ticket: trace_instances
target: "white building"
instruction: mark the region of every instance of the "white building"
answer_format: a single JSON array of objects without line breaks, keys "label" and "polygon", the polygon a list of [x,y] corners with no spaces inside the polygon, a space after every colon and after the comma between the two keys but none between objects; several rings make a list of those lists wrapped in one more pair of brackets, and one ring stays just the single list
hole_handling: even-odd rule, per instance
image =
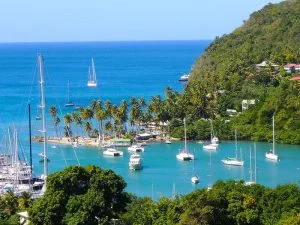
[{"label": "white building", "polygon": [[242,111],[244,111],[248,109],[250,105],[254,105],[255,103],[255,99],[251,99],[249,100],[242,100]]}]

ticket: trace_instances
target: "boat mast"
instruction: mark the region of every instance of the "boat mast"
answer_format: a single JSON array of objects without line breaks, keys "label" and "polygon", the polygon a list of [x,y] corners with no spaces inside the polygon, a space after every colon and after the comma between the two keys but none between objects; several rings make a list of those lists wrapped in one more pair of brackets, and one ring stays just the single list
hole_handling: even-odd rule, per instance
[{"label": "boat mast", "polygon": [[184,118],[183,120],[184,124],[184,128],[185,142],[185,150],[187,150],[187,146],[186,137],[186,119]]},{"label": "boat mast", "polygon": [[43,58],[41,54],[38,54],[39,70],[40,76],[40,80],[41,98],[41,105],[40,105],[42,112],[42,128],[41,132],[43,133],[43,137],[44,143],[43,141],[44,159],[44,175],[45,183],[46,185],[47,169],[47,159],[46,140],[46,128],[45,109],[45,103],[44,88],[44,84],[43,65]]},{"label": "boat mast", "polygon": [[251,145],[250,147],[250,181],[252,182],[253,181],[252,170],[252,158],[251,153],[252,149],[251,151]]},{"label": "boat mast", "polygon": [[89,82],[93,81],[92,80],[91,69],[89,66],[88,70],[89,78]]},{"label": "boat mast", "polygon": [[29,125],[29,142],[30,158],[30,181],[32,177],[32,144],[31,137],[32,139],[31,134],[31,113],[30,102],[28,105],[28,109]]},{"label": "boat mast", "polygon": [[257,174],[256,169],[256,143],[254,143],[254,174],[255,184],[256,182],[256,178],[257,180],[256,175],[257,177],[256,172]]},{"label": "boat mast", "polygon": [[237,144],[237,132],[235,128],[235,159],[237,159],[237,151],[238,153]]},{"label": "boat mast", "polygon": [[71,102],[70,101],[70,96],[69,83],[69,79],[68,81],[68,85],[67,89],[68,87],[67,92],[67,103]]},{"label": "boat mast", "polygon": [[275,154],[275,128],[274,117],[274,113],[272,119],[273,133],[273,154]]},{"label": "boat mast", "polygon": [[93,82],[97,83],[96,82],[96,73],[94,63],[94,61],[92,57],[92,78]]}]

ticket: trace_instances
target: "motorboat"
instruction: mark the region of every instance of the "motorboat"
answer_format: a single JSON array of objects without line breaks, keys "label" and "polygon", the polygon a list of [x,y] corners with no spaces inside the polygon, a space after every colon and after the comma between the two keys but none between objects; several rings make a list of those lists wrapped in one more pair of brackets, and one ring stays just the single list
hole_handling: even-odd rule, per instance
[{"label": "motorboat", "polygon": [[144,152],[144,148],[142,146],[138,145],[130,145],[132,146],[128,147],[128,151],[135,152]]},{"label": "motorboat", "polygon": [[138,154],[135,153],[130,156],[129,164],[129,168],[132,170],[139,170],[143,168],[143,164],[141,156]]},{"label": "motorboat", "polygon": [[199,183],[200,181],[199,177],[196,175],[191,178],[191,182],[195,184]]},{"label": "motorboat", "polygon": [[171,139],[166,139],[165,142],[165,144],[171,144],[173,143],[169,140]]},{"label": "motorboat", "polygon": [[50,159],[49,158],[44,156],[44,153],[39,153],[38,155],[41,157],[39,161],[40,162],[44,162],[45,157],[46,158],[48,163],[49,161],[50,163]]},{"label": "motorboat", "polygon": [[107,150],[103,151],[103,155],[108,156],[114,156],[112,157],[119,156],[123,156],[123,152],[121,151],[119,151],[114,148],[108,148]]},{"label": "motorboat", "polygon": [[184,74],[181,76],[180,77],[179,81],[188,81],[190,76],[190,74]]}]

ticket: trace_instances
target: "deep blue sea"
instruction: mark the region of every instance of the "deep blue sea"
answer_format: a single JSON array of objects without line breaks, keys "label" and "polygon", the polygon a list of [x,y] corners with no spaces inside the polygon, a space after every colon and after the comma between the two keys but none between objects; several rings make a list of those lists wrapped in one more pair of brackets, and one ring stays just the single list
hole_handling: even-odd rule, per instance
[{"label": "deep blue sea", "polygon": [[[59,108],[60,115],[72,111],[64,107],[67,96],[67,83],[70,82],[70,99],[81,106],[87,106],[93,99],[108,100],[115,104],[119,104],[122,99],[129,100],[131,96],[142,97],[148,100],[155,95],[164,96],[164,91],[167,86],[180,92],[184,89],[184,84],[177,81],[183,73],[189,72],[193,64],[209,45],[211,41],[158,41],[156,42],[111,42],[89,43],[22,43],[0,44],[0,124],[2,132],[1,139],[5,139],[8,127],[15,126],[18,130],[21,148],[28,157],[28,122],[27,103],[31,103],[32,119],[37,114],[40,95],[38,80],[37,59],[37,52],[42,53],[44,58],[45,91],[47,108],[54,104]],[[52,172],[62,169],[66,166],[77,164],[75,153],[78,157],[81,165],[95,164],[106,169],[111,169],[124,178],[127,183],[126,190],[141,196],[148,196],[156,199],[162,196],[171,196],[175,189],[176,193],[183,194],[200,187],[206,187],[218,179],[249,179],[249,150],[254,144],[250,142],[241,142],[238,147],[242,149],[245,164],[244,168],[226,167],[221,163],[221,159],[234,155],[234,142],[223,142],[216,153],[210,153],[202,150],[202,145],[195,142],[189,142],[187,147],[196,153],[195,170],[199,175],[201,180],[197,186],[191,184],[190,178],[193,174],[193,162],[180,162],[176,160],[176,155],[183,146],[183,142],[176,142],[170,145],[159,143],[144,147],[146,151],[142,154],[144,161],[144,170],[136,172],[129,171],[128,164],[129,155],[125,147],[123,158],[111,158],[103,157],[102,150],[97,148],[80,147],[75,152],[72,147],[59,145],[55,150],[48,143],[48,155],[51,160],[48,171]],[[264,159],[264,153],[272,146],[268,143],[257,143],[257,181],[262,184],[270,186],[286,183],[300,183],[300,146],[276,144],[276,148],[281,159],[277,164]],[[98,83],[97,88],[87,88],[88,72],[92,57],[94,58]],[[38,153],[42,151],[42,145],[38,143],[33,143],[33,154],[34,170],[36,174],[42,174],[42,166],[38,161]],[[41,128],[40,121],[32,120],[33,135],[40,135],[37,130]],[[49,114],[47,114],[47,130],[49,135],[53,135],[54,131]]]}]

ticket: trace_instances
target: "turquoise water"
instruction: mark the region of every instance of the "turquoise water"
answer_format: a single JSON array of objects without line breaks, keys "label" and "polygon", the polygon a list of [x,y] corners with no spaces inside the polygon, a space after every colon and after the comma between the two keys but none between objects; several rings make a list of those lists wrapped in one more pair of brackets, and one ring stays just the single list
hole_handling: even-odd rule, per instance
[{"label": "turquoise water", "polygon": [[[178,91],[183,91],[184,84],[177,82],[180,75],[189,71],[192,64],[208,45],[210,41],[173,41],[171,42],[128,42],[84,43],[64,43],[0,44],[0,108],[0,124],[4,135],[8,126],[15,125],[18,130],[22,148],[28,156],[28,146],[27,103],[31,102],[33,118],[35,116],[39,94],[36,55],[38,51],[43,53],[45,64],[46,101],[48,107],[52,105],[61,106],[59,109],[62,114],[71,110],[63,107],[67,94],[67,82],[70,81],[71,99],[82,106],[89,104],[92,99],[110,100],[117,104],[123,99],[129,100],[130,96],[144,97],[148,100],[151,96],[159,94],[164,95],[165,86],[169,86]],[[254,144],[250,142],[243,142],[239,143],[245,163],[244,168],[234,167],[225,167],[220,160],[229,156],[234,156],[234,142],[222,142],[217,152],[211,154],[202,150],[202,145],[195,142],[188,142],[188,148],[196,153],[195,168],[201,180],[197,186],[191,184],[190,179],[193,174],[193,162],[180,162],[176,158],[179,149],[183,147],[183,142],[176,142],[170,145],[159,143],[146,146],[143,154],[144,164],[144,170],[133,172],[128,169],[129,153],[123,148],[124,156],[120,158],[111,158],[103,157],[102,149],[81,147],[74,152],[73,148],[66,146],[58,146],[55,150],[48,144],[48,154],[51,161],[49,165],[49,173],[62,169],[66,166],[78,164],[74,153],[78,156],[81,165],[95,164],[103,168],[113,170],[124,178],[128,185],[126,190],[141,196],[147,195],[156,199],[161,195],[170,196],[175,189],[176,193],[187,193],[199,187],[206,187],[219,179],[249,179],[249,149]],[[269,143],[257,143],[257,182],[270,186],[286,183],[300,183],[300,146],[284,145],[275,145],[282,160],[276,163],[265,160],[264,153],[271,147]],[[91,89],[86,87],[88,68],[92,56],[94,57],[99,87]],[[38,153],[42,151],[42,145],[38,143],[33,143],[33,154],[34,170],[36,174],[42,173],[42,164],[38,162]],[[49,135],[53,135],[54,130],[49,115],[47,115],[47,128]],[[33,135],[37,135],[41,126],[39,121],[33,121]]]}]

